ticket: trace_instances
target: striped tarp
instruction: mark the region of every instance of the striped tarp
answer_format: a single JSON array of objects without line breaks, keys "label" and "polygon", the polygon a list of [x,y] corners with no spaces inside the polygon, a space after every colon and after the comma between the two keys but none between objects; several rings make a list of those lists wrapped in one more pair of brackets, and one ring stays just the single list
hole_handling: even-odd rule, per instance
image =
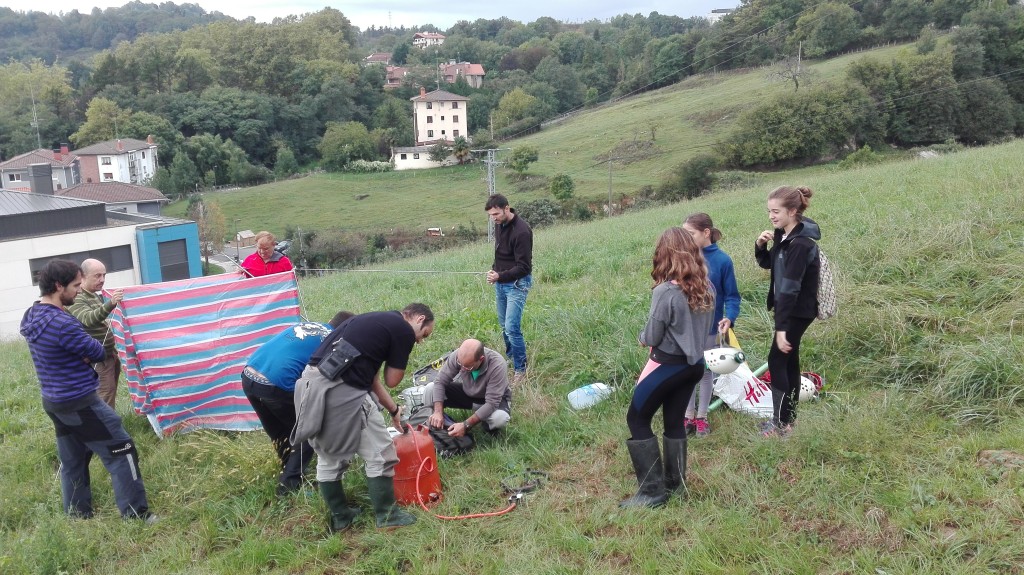
[{"label": "striped tarp", "polygon": [[235,273],[123,288],[124,298],[111,315],[111,327],[124,370],[134,410],[147,416],[156,433],[163,436],[194,429],[247,430],[259,429],[260,424],[241,388],[240,375],[248,357],[261,345],[286,327],[301,321],[297,286],[294,273],[290,272],[244,279]]}]

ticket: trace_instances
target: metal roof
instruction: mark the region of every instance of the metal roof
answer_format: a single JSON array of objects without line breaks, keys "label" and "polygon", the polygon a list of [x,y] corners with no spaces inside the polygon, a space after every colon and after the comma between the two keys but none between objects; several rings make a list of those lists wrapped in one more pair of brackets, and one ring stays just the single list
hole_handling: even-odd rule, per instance
[{"label": "metal roof", "polygon": [[0,216],[7,216],[51,211],[88,206],[96,204],[101,202],[55,196],[44,194],[37,194],[4,190],[0,190]]}]

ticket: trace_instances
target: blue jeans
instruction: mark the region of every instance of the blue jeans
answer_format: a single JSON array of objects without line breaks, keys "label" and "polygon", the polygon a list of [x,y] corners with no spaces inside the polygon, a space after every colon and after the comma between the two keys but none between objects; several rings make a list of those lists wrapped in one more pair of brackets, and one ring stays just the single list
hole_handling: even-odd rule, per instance
[{"label": "blue jeans", "polygon": [[497,314],[506,348],[506,355],[512,359],[515,372],[524,372],[527,367],[526,345],[521,330],[521,321],[528,293],[532,285],[532,275],[528,275],[513,282],[501,283],[495,283]]},{"label": "blue jeans", "polygon": [[57,404],[44,401],[44,409],[54,424],[56,433],[57,451],[61,466],[61,483],[64,511],[70,515],[89,517],[93,515],[92,496],[89,473],[89,462],[95,453],[110,474],[116,503],[122,516],[128,518],[149,516],[147,497],[138,463],[138,454],[133,440],[124,429],[120,416],[95,393],[80,399]]}]

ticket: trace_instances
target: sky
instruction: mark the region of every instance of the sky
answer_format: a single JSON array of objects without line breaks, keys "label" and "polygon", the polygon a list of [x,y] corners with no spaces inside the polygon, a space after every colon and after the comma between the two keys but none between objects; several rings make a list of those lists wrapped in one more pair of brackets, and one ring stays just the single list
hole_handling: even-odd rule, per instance
[{"label": "sky", "polygon": [[[513,2],[489,2],[454,0],[447,3],[425,2],[421,0],[355,0],[327,5],[326,0],[191,0],[173,0],[177,4],[191,3],[199,5],[208,12],[218,11],[234,18],[243,19],[251,16],[261,22],[269,22],[278,17],[319,11],[327,6],[338,9],[356,26],[362,29],[377,26],[411,27],[417,25],[432,24],[443,30],[449,28],[458,20],[495,19],[504,16],[527,24],[545,15],[560,21],[579,22],[594,19],[604,20],[623,13],[648,15],[652,12],[683,17],[702,16],[717,8],[735,8],[741,0],[643,0],[627,4],[613,0],[603,0],[550,2],[545,0],[520,0]],[[82,13],[90,13],[93,7],[105,8],[123,6],[128,0],[48,0],[41,3],[36,0],[3,0],[2,5],[17,11],[42,11],[57,14],[75,9]],[[160,0],[142,0],[146,3],[160,4]],[[438,12],[436,6],[445,6],[445,12]]]}]

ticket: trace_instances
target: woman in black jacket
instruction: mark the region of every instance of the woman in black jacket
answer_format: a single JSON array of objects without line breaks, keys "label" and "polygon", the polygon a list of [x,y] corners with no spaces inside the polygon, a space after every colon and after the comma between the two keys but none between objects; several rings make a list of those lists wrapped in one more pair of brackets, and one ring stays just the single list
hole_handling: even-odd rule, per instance
[{"label": "woman in black jacket", "polygon": [[767,308],[774,311],[775,335],[768,358],[774,410],[773,419],[763,424],[762,433],[767,437],[783,435],[790,430],[795,421],[800,388],[799,350],[801,338],[817,314],[817,294],[820,263],[816,241],[821,238],[818,224],[803,215],[809,204],[813,192],[807,187],[782,186],[772,191],[767,198],[768,215],[774,229],[762,231],[755,243],[755,257],[760,267],[771,270],[770,286],[767,297]]}]

